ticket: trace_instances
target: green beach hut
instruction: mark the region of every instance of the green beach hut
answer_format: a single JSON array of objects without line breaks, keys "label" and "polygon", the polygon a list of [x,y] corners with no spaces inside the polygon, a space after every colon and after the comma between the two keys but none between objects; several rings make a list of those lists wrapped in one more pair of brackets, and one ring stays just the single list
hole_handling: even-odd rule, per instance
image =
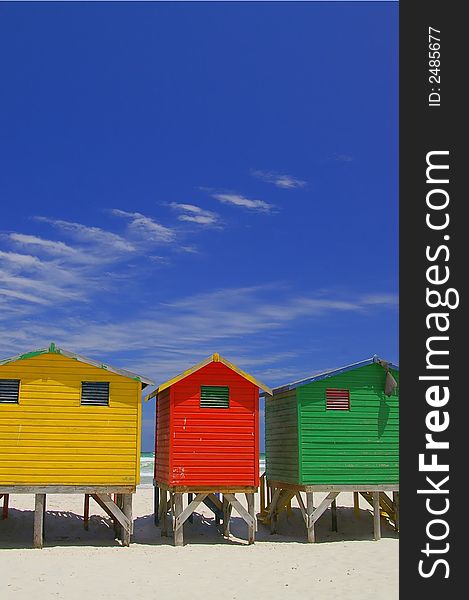
[{"label": "green beach hut", "polygon": [[[336,498],[341,491],[353,492],[356,511],[360,493],[374,508],[375,539],[380,538],[380,515],[388,516],[398,529],[399,452],[399,366],[374,357],[340,368],[328,371],[273,389],[273,396],[266,396],[265,406],[266,436],[266,464],[264,501],[261,505],[261,518],[270,523],[272,530],[276,530],[278,513],[296,497],[306,524],[309,541],[315,541],[314,524],[330,505],[334,524],[336,528]],[[313,492],[327,492],[327,497],[315,508],[313,502]],[[306,492],[305,504],[300,492]]]}]

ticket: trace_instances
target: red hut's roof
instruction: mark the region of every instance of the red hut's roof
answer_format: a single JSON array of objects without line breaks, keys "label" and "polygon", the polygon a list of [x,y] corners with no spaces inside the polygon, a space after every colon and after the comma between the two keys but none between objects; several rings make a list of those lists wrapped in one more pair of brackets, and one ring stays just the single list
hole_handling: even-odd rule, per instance
[{"label": "red hut's roof", "polygon": [[243,371],[222,357],[217,353],[214,354],[189,369],[159,385],[152,393],[146,396],[145,400],[147,401],[156,396],[161,392],[207,365],[213,362],[220,362],[252,383],[261,389],[267,394],[272,395],[272,390],[267,386],[258,380]]}]

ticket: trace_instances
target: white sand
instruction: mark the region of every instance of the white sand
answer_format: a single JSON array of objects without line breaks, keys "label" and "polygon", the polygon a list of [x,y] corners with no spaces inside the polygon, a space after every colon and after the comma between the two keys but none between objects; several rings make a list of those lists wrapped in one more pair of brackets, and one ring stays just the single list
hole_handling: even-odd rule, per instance
[{"label": "white sand", "polygon": [[[175,549],[170,538],[161,538],[159,529],[153,525],[151,488],[139,488],[134,500],[135,531],[130,548],[121,547],[114,539],[109,520],[92,500],[89,532],[83,529],[83,496],[51,495],[47,497],[46,538],[44,550],[32,549],[32,533],[34,497],[30,495],[10,495],[10,517],[4,521],[0,520],[0,600],[41,600],[50,598],[67,600],[134,599],[237,599],[254,597],[258,600],[305,599],[393,600],[398,598],[398,537],[389,524],[382,519],[382,540],[373,542],[372,519],[365,501],[361,500],[361,518],[354,517],[352,494],[342,494],[338,497],[339,533],[331,532],[329,510],[318,522],[316,544],[307,544],[305,528],[297,508],[287,520],[284,514],[279,521],[279,534],[271,535],[266,527],[260,524],[256,544],[245,546],[246,526],[233,510],[231,540],[225,540],[214,525],[213,516],[207,508],[199,509],[192,524],[185,525],[185,547]],[[316,506],[323,495],[317,494]]]}]

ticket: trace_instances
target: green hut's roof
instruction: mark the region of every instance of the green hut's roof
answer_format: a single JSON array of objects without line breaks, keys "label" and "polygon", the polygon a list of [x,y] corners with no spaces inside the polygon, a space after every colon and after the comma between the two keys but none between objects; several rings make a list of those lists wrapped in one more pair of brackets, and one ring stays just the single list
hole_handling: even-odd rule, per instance
[{"label": "green hut's roof", "polygon": [[399,366],[381,359],[376,354],[373,357],[348,365],[330,370],[315,374],[306,378],[299,380],[274,388],[273,389],[274,394],[296,389],[296,388],[310,383],[328,378],[352,370],[375,363],[380,364],[381,366],[399,371]]}]

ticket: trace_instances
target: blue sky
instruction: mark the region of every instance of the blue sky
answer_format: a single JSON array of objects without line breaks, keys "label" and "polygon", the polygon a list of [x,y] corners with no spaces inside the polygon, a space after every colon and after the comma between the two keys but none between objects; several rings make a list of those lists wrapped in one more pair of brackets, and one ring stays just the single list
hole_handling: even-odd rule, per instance
[{"label": "blue sky", "polygon": [[[216,351],[271,386],[378,354],[398,363],[398,5],[394,3],[219,3],[161,4],[147,3],[1,4],[0,9],[1,93],[0,102],[0,200],[0,357],[6,357],[56,342],[67,349],[135,371],[161,382]],[[154,403],[144,406],[143,447],[151,450]]]}]

